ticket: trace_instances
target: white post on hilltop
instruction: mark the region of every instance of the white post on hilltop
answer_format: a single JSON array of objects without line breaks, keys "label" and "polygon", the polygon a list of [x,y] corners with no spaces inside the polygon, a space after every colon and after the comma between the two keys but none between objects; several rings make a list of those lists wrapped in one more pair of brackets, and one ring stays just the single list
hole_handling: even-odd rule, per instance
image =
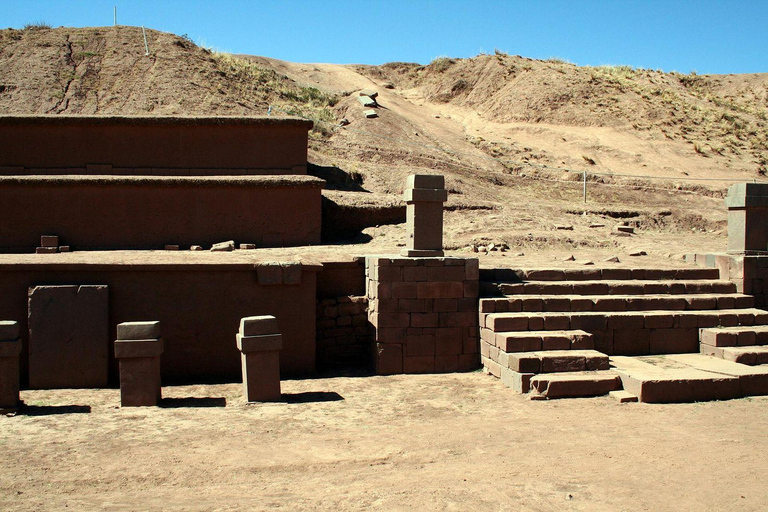
[{"label": "white post on hilltop", "polygon": [[145,56],[149,56],[149,52],[146,34],[144,25],[143,27],[142,25],[142,31],[144,40],[145,48]]},{"label": "white post on hilltop", "polygon": [[114,27],[115,26],[117,26],[117,19],[116,6],[113,7]]}]

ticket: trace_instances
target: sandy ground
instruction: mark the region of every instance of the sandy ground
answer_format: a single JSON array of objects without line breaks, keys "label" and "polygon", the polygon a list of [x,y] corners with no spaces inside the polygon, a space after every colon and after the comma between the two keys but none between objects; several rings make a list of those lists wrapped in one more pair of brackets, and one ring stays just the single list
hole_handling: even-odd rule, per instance
[{"label": "sandy ground", "polygon": [[162,510],[261,510],[266,508],[344,510],[508,510],[519,507],[529,510],[765,510],[768,488],[764,485],[768,397],[684,405],[621,404],[608,398],[532,402],[504,387],[498,380],[478,372],[465,374],[380,377],[339,377],[283,382],[284,403],[245,405],[239,384],[166,387],[161,408],[119,409],[119,390],[22,391],[28,409],[15,417],[0,417],[0,509],[7,510]]}]

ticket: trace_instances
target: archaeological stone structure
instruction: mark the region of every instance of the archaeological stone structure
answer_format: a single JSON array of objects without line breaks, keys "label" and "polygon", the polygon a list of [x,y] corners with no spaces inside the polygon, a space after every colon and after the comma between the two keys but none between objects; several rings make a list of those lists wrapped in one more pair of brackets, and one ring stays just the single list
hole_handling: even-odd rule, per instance
[{"label": "archaeological stone structure", "polygon": [[[768,186],[738,183],[728,191],[729,237],[727,253],[689,256],[688,268],[642,268],[615,264],[586,268],[482,268],[476,257],[445,256],[443,245],[443,207],[448,197],[443,175],[413,175],[403,184],[407,235],[405,247],[390,254],[351,254],[316,261],[301,256],[307,247],[321,242],[323,180],[307,174],[307,135],[311,122],[290,118],[219,117],[0,116],[0,202],[5,207],[0,229],[0,410],[17,408],[21,389],[120,387],[122,406],[161,405],[163,384],[243,381],[246,402],[282,400],[280,380],[350,367],[381,375],[470,371],[482,368],[505,385],[536,400],[610,394],[621,401],[682,402],[768,394],[768,337],[768,312],[762,310],[768,288]],[[268,252],[273,247],[290,247],[293,251]]]}]

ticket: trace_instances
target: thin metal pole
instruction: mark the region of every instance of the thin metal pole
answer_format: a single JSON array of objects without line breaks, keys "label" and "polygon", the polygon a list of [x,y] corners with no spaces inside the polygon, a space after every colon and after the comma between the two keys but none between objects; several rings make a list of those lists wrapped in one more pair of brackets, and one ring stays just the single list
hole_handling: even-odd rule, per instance
[{"label": "thin metal pole", "polygon": [[587,203],[587,172],[583,170],[583,199],[584,203]]},{"label": "thin metal pole", "polygon": [[146,34],[144,25],[143,27],[142,25],[142,29],[145,47],[145,56],[149,56],[149,52]]},{"label": "thin metal pole", "polygon": [[117,13],[116,6],[113,7],[114,22],[114,26],[117,26]]}]

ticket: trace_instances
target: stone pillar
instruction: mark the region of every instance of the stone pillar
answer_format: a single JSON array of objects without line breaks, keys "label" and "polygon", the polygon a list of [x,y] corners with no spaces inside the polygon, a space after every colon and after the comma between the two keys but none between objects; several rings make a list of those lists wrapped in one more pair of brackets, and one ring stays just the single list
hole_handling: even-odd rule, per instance
[{"label": "stone pillar", "polygon": [[728,253],[753,254],[759,251],[763,252],[768,251],[768,184],[746,183],[733,184],[729,189],[725,201],[728,211]]},{"label": "stone pillar", "polygon": [[7,409],[17,409],[19,402],[19,382],[20,378],[19,367],[19,356],[22,348],[18,322],[12,321],[0,321],[0,410]]},{"label": "stone pillar", "polygon": [[366,258],[366,281],[369,304],[368,314],[370,323],[375,328],[374,357],[375,372],[379,375],[407,373],[446,373],[475,370],[480,364],[478,324],[479,263],[476,258],[414,258],[375,256]]},{"label": "stone pillar", "polygon": [[442,243],[443,227],[443,204],[447,199],[447,192],[444,187],[444,177],[440,175],[412,175],[408,177],[404,196],[407,206],[407,234],[406,247],[401,252],[402,256],[413,257],[440,257],[444,255]]},{"label": "stone pillar", "polygon": [[239,331],[236,337],[237,347],[241,352],[244,392],[247,402],[279,401],[281,397],[279,352],[282,348],[282,337],[279,331],[276,317],[269,315],[242,318]]},{"label": "stone pillar", "polygon": [[143,322],[126,322],[117,325],[117,339],[115,343],[115,356],[119,363],[121,398],[121,406],[156,406],[161,397],[161,386],[160,357],[164,348],[159,321],[145,321]]}]

